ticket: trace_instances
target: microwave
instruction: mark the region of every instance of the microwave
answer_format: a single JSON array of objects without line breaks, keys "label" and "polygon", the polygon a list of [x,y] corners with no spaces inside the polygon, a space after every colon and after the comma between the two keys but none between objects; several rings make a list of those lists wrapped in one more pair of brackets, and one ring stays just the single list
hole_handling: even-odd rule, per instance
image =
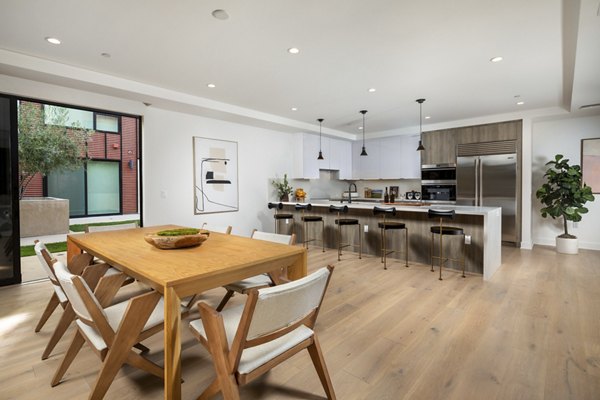
[{"label": "microwave", "polygon": [[421,179],[423,184],[452,184],[456,185],[456,164],[435,164],[433,165],[423,165],[421,171]]},{"label": "microwave", "polygon": [[421,189],[421,195],[423,201],[444,201],[452,202],[456,201],[456,184],[422,184]]}]

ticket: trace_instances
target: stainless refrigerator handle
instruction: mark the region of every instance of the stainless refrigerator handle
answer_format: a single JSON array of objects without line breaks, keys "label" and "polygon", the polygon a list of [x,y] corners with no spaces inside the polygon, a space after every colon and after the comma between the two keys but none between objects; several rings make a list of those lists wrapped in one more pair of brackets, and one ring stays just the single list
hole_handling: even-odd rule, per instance
[{"label": "stainless refrigerator handle", "polygon": [[478,175],[479,183],[478,181],[479,191],[479,195],[478,199],[477,206],[482,206],[483,204],[483,164],[481,158],[478,158]]},{"label": "stainless refrigerator handle", "polygon": [[479,195],[479,176],[478,178],[479,172],[479,159],[475,156],[474,163],[474,192],[474,196],[473,205],[476,206],[478,205]]}]

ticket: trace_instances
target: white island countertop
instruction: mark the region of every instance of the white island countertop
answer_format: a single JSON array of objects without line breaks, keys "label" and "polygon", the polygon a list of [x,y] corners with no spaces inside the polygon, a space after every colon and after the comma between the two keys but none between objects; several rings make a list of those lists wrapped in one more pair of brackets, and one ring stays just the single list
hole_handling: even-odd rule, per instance
[{"label": "white island countertop", "polygon": [[[445,210],[454,210],[457,215],[473,215],[482,217],[483,229],[483,276],[484,280],[489,280],[501,265],[501,240],[502,236],[501,228],[502,224],[501,221],[502,215],[500,207],[485,207],[467,206],[451,204],[443,204],[409,205],[405,203],[398,204],[380,203],[367,203],[355,202],[349,203],[345,202],[320,200],[316,200],[310,203],[314,208],[327,208],[331,205],[347,205],[350,213],[354,210],[372,210],[374,206],[383,207],[395,207],[398,212],[421,213],[427,213],[428,209]],[[296,204],[307,204],[309,203],[282,202],[283,205],[293,206]]]}]

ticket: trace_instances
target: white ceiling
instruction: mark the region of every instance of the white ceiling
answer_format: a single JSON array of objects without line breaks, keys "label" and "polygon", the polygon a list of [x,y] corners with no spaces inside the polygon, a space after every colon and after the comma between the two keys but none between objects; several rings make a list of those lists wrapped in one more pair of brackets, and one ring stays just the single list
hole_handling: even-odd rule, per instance
[{"label": "white ceiling", "polygon": [[[169,90],[171,108],[181,101],[211,111],[211,105],[224,104],[236,106],[220,116],[229,119],[264,119],[288,129],[310,124],[320,117],[325,119],[323,126],[333,131],[360,134],[360,109],[367,109],[367,133],[419,126],[419,110],[415,99],[424,97],[423,116],[430,115],[429,124],[559,106],[570,111],[586,104],[600,103],[600,19],[596,0],[575,0],[370,0],[254,0],[176,0],[106,0],[86,1],[2,0],[0,18],[0,47],[14,59],[27,55]],[[6,57],[0,60],[0,73],[69,84],[69,75],[57,72],[32,73]],[[162,99],[143,91],[129,93],[130,97],[155,104]],[[230,16],[226,21],[212,18],[211,11],[224,8]],[[62,39],[60,46],[49,45],[43,38],[52,36]],[[121,89],[117,83],[104,85],[104,92]],[[300,48],[298,56],[287,53],[290,46]],[[489,61],[495,55],[505,59],[497,64]],[[207,83],[214,83],[217,88],[209,89]]]}]

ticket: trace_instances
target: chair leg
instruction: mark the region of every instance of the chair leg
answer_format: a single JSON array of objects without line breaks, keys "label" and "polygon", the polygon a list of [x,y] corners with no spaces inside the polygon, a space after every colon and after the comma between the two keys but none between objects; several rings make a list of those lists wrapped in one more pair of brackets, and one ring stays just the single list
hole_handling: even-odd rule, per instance
[{"label": "chair leg", "polygon": [[442,277],[442,270],[444,261],[443,254],[443,234],[440,233],[440,267],[439,280],[443,280]]},{"label": "chair leg", "polygon": [[60,339],[61,339],[73,320],[75,319],[75,314],[70,303],[66,307],[57,326],[56,327],[41,357],[42,360],[46,360],[49,356],[53,350]]},{"label": "chair leg", "polygon": [[215,395],[221,391],[218,379],[214,379],[210,385],[205,389],[197,399],[198,400],[206,400],[210,399]]},{"label": "chair leg", "polygon": [[56,308],[60,303],[56,292],[53,293],[48,302],[46,307],[37,324],[35,328],[36,333],[40,331]]},{"label": "chair leg", "polygon": [[431,233],[431,239],[430,244],[431,242],[430,251],[431,268],[431,272],[434,272],[434,264],[433,259],[434,261],[434,235],[435,234]]},{"label": "chair leg", "polygon": [[215,310],[220,312],[225,306],[229,300],[234,294],[234,291],[230,290],[227,290],[227,292]]},{"label": "chair leg", "polygon": [[307,348],[320,380],[327,396],[328,400],[335,400],[336,398],[334,390],[326,365],[316,334],[313,338],[313,343]]},{"label": "chair leg", "polygon": [[358,224],[358,228],[359,246],[359,259],[362,259],[362,229],[361,224]]},{"label": "chair leg", "polygon": [[409,243],[408,238],[408,228],[405,228],[405,260],[406,264],[405,267],[409,267],[408,262]]},{"label": "chair leg", "polygon": [[321,220],[322,224],[322,240],[321,238],[322,246],[322,251],[324,254],[325,250],[325,235],[324,224],[324,220]]},{"label": "chair leg", "polygon": [[163,368],[140,355],[130,351],[126,359],[126,363],[137,368],[147,372],[159,378],[164,379],[164,372]]},{"label": "chair leg", "polygon": [[59,384],[62,378],[71,364],[81,348],[85,342],[84,338],[78,328],[66,353],[65,354],[61,363],[56,371],[54,376],[51,382],[51,386],[53,387]]}]

